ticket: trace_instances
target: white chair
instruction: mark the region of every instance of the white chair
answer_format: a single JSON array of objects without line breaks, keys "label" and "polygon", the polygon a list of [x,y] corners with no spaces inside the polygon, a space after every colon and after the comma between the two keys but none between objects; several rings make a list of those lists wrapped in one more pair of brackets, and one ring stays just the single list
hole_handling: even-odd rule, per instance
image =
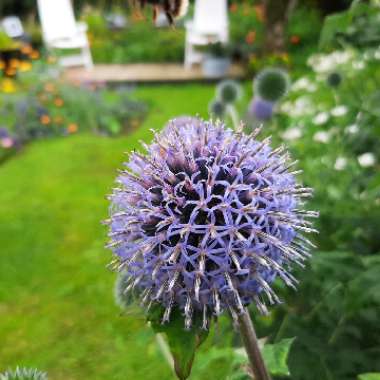
[{"label": "white chair", "polygon": [[25,35],[24,34],[24,30],[20,19],[16,16],[10,16],[3,18],[1,21],[1,25],[6,34],[11,38],[20,38]]},{"label": "white chair", "polygon": [[42,28],[43,38],[47,48],[67,50],[68,49],[81,49],[81,54],[62,57],[59,62],[63,67],[76,66],[84,66],[87,68],[93,68],[93,63],[88,40],[86,33],[87,25],[83,23],[77,23],[75,19],[73,8],[70,0],[37,0],[39,16]]},{"label": "white chair", "polygon": [[185,67],[190,68],[193,64],[202,62],[203,55],[201,52],[197,51],[196,46],[200,46],[218,42],[227,43],[229,39],[228,12],[228,7],[227,0],[195,0],[194,16],[193,20],[189,21],[185,24],[187,31],[186,31],[185,54]]}]

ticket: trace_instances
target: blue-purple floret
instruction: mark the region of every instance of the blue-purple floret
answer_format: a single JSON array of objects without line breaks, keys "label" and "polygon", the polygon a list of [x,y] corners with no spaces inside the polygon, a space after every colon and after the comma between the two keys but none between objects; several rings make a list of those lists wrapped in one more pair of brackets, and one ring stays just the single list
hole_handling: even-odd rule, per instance
[{"label": "blue-purple floret", "polygon": [[293,263],[302,264],[309,255],[310,241],[303,236],[304,232],[314,232],[307,218],[318,216],[315,212],[301,210],[302,198],[310,196],[312,191],[296,182],[296,172],[291,169],[293,165],[283,147],[272,150],[268,139],[257,141],[258,129],[249,135],[235,133],[220,123],[184,117],[171,121],[146,149],[146,154],[132,153],[126,170],[121,172],[117,181],[119,185],[111,195],[110,244],[116,259],[113,264],[120,270],[127,270],[130,278],[125,290],[139,289],[143,303],[149,306],[156,301],[165,307],[163,322],[169,321],[173,307],[179,307],[184,313],[186,327],[190,328],[195,313],[203,315],[203,327],[208,328],[210,318],[228,309],[233,316],[243,311],[245,306],[254,302],[262,313],[267,312],[266,301],[272,304],[280,301],[270,286],[278,276],[288,285],[294,287],[297,281],[289,272]]}]

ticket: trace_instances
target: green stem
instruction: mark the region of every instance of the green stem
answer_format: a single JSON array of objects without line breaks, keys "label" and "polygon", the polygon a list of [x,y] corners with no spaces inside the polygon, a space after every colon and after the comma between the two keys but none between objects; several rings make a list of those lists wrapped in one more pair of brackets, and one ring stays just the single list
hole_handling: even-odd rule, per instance
[{"label": "green stem", "polygon": [[249,313],[247,309],[243,311],[245,312],[238,315],[238,323],[241,336],[248,356],[254,376],[255,380],[271,380],[271,378],[265,364],[259,348],[257,336],[251,319]]}]

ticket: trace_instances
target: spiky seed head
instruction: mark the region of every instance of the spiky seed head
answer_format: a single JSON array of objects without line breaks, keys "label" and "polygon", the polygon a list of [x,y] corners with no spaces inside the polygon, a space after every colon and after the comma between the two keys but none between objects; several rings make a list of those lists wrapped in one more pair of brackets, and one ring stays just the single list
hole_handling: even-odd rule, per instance
[{"label": "spiky seed head", "polygon": [[255,130],[251,135],[236,134],[221,123],[192,118],[172,120],[161,133],[156,134],[153,143],[145,146],[146,154],[132,152],[124,170],[117,178],[118,186],[110,197],[109,245],[115,256],[114,268],[126,271],[129,275],[127,290],[138,289],[147,305],[157,303],[165,308],[162,323],[169,321],[172,308],[178,308],[184,313],[185,327],[189,328],[195,316],[202,316],[204,329],[208,327],[211,317],[228,309],[233,316],[243,311],[244,306],[254,303],[262,313],[266,312],[266,301],[272,304],[280,301],[270,286],[278,277],[291,287],[295,287],[296,279],[289,273],[293,264],[303,265],[312,244],[303,234],[315,231],[308,219],[318,215],[314,212],[303,210],[304,198],[311,196],[312,190],[298,183],[291,168],[294,164],[282,147],[272,150],[268,138],[260,142],[256,138],[259,131]]},{"label": "spiky seed head", "polygon": [[235,102],[240,98],[242,94],[242,90],[240,84],[233,80],[223,80],[217,87],[216,92],[217,98],[221,101],[226,104],[231,104]]},{"label": "spiky seed head", "polygon": [[336,72],[333,72],[329,74],[327,78],[327,84],[332,87],[335,88],[339,87],[342,81],[342,76],[340,73]]},{"label": "spiky seed head", "polygon": [[253,118],[261,121],[265,121],[270,119],[272,117],[275,104],[272,102],[267,101],[260,98],[256,96],[256,97],[253,98],[249,104],[248,108],[248,112],[249,116]]},{"label": "spiky seed head", "polygon": [[1,374],[0,375],[0,380],[46,380],[48,379],[47,374],[36,369],[32,368],[16,367],[16,369],[14,370],[8,370]]},{"label": "spiky seed head", "polygon": [[225,117],[226,111],[226,104],[220,100],[219,99],[215,99],[211,101],[209,105],[209,112],[211,116],[218,119],[222,119]]},{"label": "spiky seed head", "polygon": [[254,80],[254,93],[263,99],[267,101],[276,102],[280,100],[288,91],[290,82],[289,77],[286,71],[282,69],[278,68],[266,68],[257,74],[256,78]]}]

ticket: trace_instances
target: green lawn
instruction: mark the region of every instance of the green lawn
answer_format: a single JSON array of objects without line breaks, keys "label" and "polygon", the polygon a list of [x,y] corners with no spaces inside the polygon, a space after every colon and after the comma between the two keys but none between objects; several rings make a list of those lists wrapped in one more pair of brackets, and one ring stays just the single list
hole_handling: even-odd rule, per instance
[{"label": "green lawn", "polygon": [[106,228],[99,223],[107,216],[107,202],[104,197],[111,190],[117,169],[125,157],[122,153],[139,147],[138,139],[150,140],[150,128],[159,129],[172,116],[199,113],[205,115],[207,104],[213,93],[214,86],[193,85],[141,87],[137,90],[138,97],[149,101],[151,111],[143,127],[132,135],[114,139],[87,134],[35,142],[0,167],[0,247],[0,370],[20,364],[38,367],[49,372],[50,379],[80,380],[171,379],[172,375],[156,346],[153,335],[142,322],[131,316],[122,316],[113,301],[113,285],[115,276],[105,268],[112,255],[104,248]]}]

